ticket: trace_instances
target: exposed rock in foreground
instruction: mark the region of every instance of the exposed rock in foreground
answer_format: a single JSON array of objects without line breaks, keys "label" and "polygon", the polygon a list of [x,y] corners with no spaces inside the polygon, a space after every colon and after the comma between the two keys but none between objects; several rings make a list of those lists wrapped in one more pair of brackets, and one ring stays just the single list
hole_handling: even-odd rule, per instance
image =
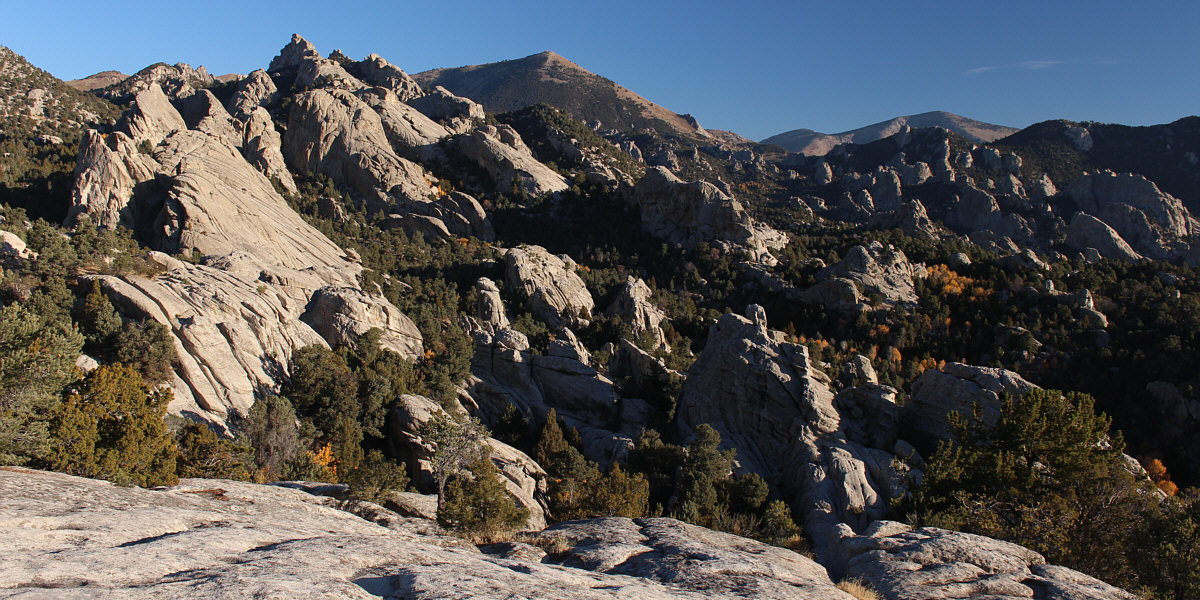
[{"label": "exposed rock in foreground", "polygon": [[903,600],[921,600],[937,598],[989,599],[1135,600],[1135,596],[1099,580],[1068,568],[1048,564],[1040,554],[1015,544],[982,536],[934,528],[922,528],[915,531],[901,523],[884,521],[874,523],[866,535],[856,536],[843,529],[844,538],[839,543],[841,555],[832,570],[862,579],[888,599]]},{"label": "exposed rock in foreground", "polygon": [[542,598],[668,598],[759,597],[852,600],[835,588],[819,564],[789,551],[665,519],[606,519],[565,523],[548,533],[576,542],[562,559],[567,566],[540,562],[545,554],[535,547],[513,544],[524,552],[507,552],[505,557],[484,554],[459,540],[438,535],[429,521],[403,518],[366,504],[358,507],[376,523],[335,508],[337,501],[292,489],[216,480],[191,479],[165,491],[116,487],[106,482],[15,468],[0,469],[0,493],[6,500],[0,512],[0,590],[32,598]]}]

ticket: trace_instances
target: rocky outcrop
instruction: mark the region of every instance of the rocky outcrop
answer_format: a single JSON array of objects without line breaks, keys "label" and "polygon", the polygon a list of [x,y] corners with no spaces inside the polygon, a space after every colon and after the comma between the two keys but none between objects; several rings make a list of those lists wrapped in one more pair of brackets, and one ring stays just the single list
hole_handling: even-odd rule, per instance
[{"label": "rocky outcrop", "polygon": [[706,348],[690,369],[679,399],[676,417],[685,439],[695,427],[706,423],[721,433],[722,445],[736,450],[741,470],[758,473],[792,502],[794,513],[805,515],[807,532],[812,536],[818,553],[825,551],[825,541],[838,523],[848,523],[858,531],[888,512],[890,498],[901,496],[910,466],[887,449],[870,448],[847,438],[827,377],[811,360],[806,346],[785,341],[784,333],[767,329],[765,310],[752,305],[745,316],[724,314],[710,330]]},{"label": "rocky outcrop", "polygon": [[830,309],[845,311],[855,311],[865,309],[866,305],[862,301],[862,297],[855,282],[843,277],[830,277],[815,284],[809,288],[794,294],[794,298],[799,301],[811,304],[820,304]]},{"label": "rocky outcrop", "polygon": [[1174,249],[1179,249],[1181,241],[1200,229],[1180,200],[1163,192],[1152,182],[1142,176],[1128,173],[1118,174],[1108,171],[1084,174],[1063,192],[1075,201],[1080,210],[1101,220],[1111,227],[1141,255],[1156,259],[1164,258]]},{"label": "rocky outcrop", "polygon": [[753,260],[774,264],[775,260],[769,251],[786,246],[786,239],[780,232],[754,221],[739,202],[722,192],[713,184],[700,181],[685,183],[663,167],[651,167],[635,189],[633,199],[641,209],[643,228],[650,233],[671,243],[692,247],[705,243],[748,252]]},{"label": "rocky outcrop", "polygon": [[175,104],[189,129],[205,132],[232,147],[240,149],[243,143],[243,136],[241,123],[233,119],[223,106],[209,90],[198,90],[189,95],[178,98]]},{"label": "rocky outcrop", "polygon": [[482,105],[467,98],[454,95],[443,87],[437,85],[432,91],[428,91],[425,95],[411,99],[407,103],[418,110],[429,118],[445,126],[447,130],[455,134],[461,134],[466,133],[473,129],[477,123],[485,118],[485,112]]},{"label": "rocky outcrop", "polygon": [[926,273],[923,264],[914,265],[908,262],[907,258],[901,250],[874,241],[866,246],[856,246],[848,251],[846,257],[839,263],[821,270],[816,276],[821,280],[828,280],[834,278],[842,278],[850,280],[862,286],[866,291],[878,293],[887,303],[900,303],[915,304],[918,299],[915,288],[915,279],[924,277]]},{"label": "rocky outcrop", "polygon": [[[172,174],[154,220],[152,245],[167,252],[223,256],[238,253],[253,257],[257,268],[268,271],[274,266],[312,276],[326,284],[356,285],[356,274],[362,268],[342,250],[309,225],[287,205],[264,175],[248,164],[236,150],[203,132],[185,131],[174,135],[154,155],[162,171]],[[295,281],[294,285],[310,292],[320,286]],[[281,273],[277,278],[294,279],[291,274]]]},{"label": "rocky outcrop", "polygon": [[926,209],[920,200],[915,199],[903,203],[892,212],[877,214],[872,223],[873,228],[883,230],[896,228],[911,236],[939,239],[938,228],[929,217]]},{"label": "rocky outcrop", "polygon": [[360,337],[374,327],[383,331],[379,341],[380,346],[393,351],[410,360],[415,360],[424,356],[422,336],[416,325],[385,298],[371,295],[356,287],[325,287],[315,291],[300,319],[320,334],[330,346],[355,345]]},{"label": "rocky outcrop", "polygon": [[110,87],[99,91],[97,95],[122,105],[142,92],[155,87],[159,88],[172,98],[189,95],[194,90],[210,86],[216,82],[215,78],[202,66],[193,69],[190,65],[183,63],[172,65],[157,63],[146,68]]},{"label": "rocky outcrop", "polygon": [[652,303],[652,291],[642,280],[629,275],[625,284],[611,305],[606,310],[604,314],[617,317],[630,326],[632,334],[636,337],[648,332],[656,348],[669,348],[661,324],[666,318],[665,313]]},{"label": "rocky outcrop", "polygon": [[300,89],[341,89],[351,91],[358,91],[368,86],[353,76],[338,61],[327,59],[304,60],[298,65],[294,86]]},{"label": "rocky outcrop", "polygon": [[266,72],[260,69],[252,72],[238,83],[233,94],[226,104],[226,108],[233,117],[245,121],[258,107],[267,107],[278,99],[278,90],[274,82]]},{"label": "rocky outcrop", "polygon": [[[604,465],[626,452],[645,421],[624,418],[622,403],[613,387],[613,382],[577,357],[565,356],[560,352],[550,355],[532,354],[525,336],[511,329],[501,329],[491,333],[478,331],[475,335],[475,351],[471,366],[471,375],[463,389],[463,401],[488,424],[498,421],[510,405],[515,406],[529,423],[541,423],[550,409],[554,408],[567,427],[575,427],[581,435],[585,456]],[[615,427],[619,422],[622,429],[614,430],[605,427]]]},{"label": "rocky outcrop", "polygon": [[911,398],[904,408],[902,416],[903,425],[911,432],[910,439],[936,445],[936,440],[948,439],[953,435],[946,416],[951,411],[971,421],[976,406],[981,409],[985,425],[992,425],[998,420],[1001,406],[1001,395],[1021,396],[1038,387],[1014,372],[1003,369],[974,366],[960,363],[949,363],[940,370],[928,370],[913,382]]},{"label": "rocky outcrop", "polygon": [[0,258],[21,258],[23,259],[36,257],[37,254],[28,249],[26,244],[20,237],[13,233],[8,231],[0,230]]},{"label": "rocky outcrop", "polygon": [[137,94],[130,109],[121,117],[114,129],[129,136],[136,147],[146,141],[150,146],[155,146],[171,133],[187,129],[187,124],[158,85],[152,85]]},{"label": "rocky outcrop", "polygon": [[336,89],[329,90],[321,89],[299,94],[294,99],[283,144],[283,154],[292,168],[307,173],[328,175],[335,183],[348,185],[378,208],[388,205],[393,197],[419,201],[432,198],[433,179],[422,167],[398,156],[392,148],[379,116],[372,108],[349,91]]},{"label": "rocky outcrop", "polygon": [[488,555],[461,540],[442,536],[428,520],[404,518],[375,506],[312,495],[302,490],[218,480],[186,479],[170,489],[144,490],[59,474],[12,468],[0,471],[0,492],[7,500],[0,526],[8,551],[0,560],[0,586],[19,595],[65,598],[104,597],[139,599],[230,598],[484,598],[673,599],[762,597],[822,600],[850,600],[811,559],[784,549],[666,519],[606,519],[563,523],[545,534],[571,541],[561,560],[551,561],[539,548],[518,543],[525,551]]},{"label": "rocky outcrop", "polygon": [[493,241],[495,236],[491,221],[482,207],[472,196],[456,191],[445,195],[434,201],[404,201],[390,209],[387,217],[377,223],[383,229],[400,228],[410,235],[418,232],[422,234],[426,241],[444,239],[474,237],[484,241]]},{"label": "rocky outcrop", "polygon": [[296,193],[297,188],[291,173],[287,168],[281,150],[282,139],[267,111],[261,107],[255,107],[247,117],[244,124],[244,138],[242,149],[245,159],[267,177],[278,182],[289,192]]},{"label": "rocky outcrop", "polygon": [[153,179],[158,166],[151,156],[139,152],[133,139],[119,131],[107,135],[89,129],[84,135],[76,164],[75,179],[67,221],[67,225],[73,225],[80,215],[86,214],[93,223],[101,227],[111,228],[121,224],[132,228],[135,224],[135,216],[129,203],[138,185]]},{"label": "rocky outcrop", "polygon": [[500,294],[499,288],[492,280],[482,276],[477,280],[475,287],[477,307],[476,312],[476,317],[479,321],[495,330],[507,329],[510,325]]},{"label": "rocky outcrop", "polygon": [[885,598],[899,600],[922,600],[932,598],[952,598],[1002,600],[1016,599],[1135,600],[1136,596],[1072,569],[1047,564],[1040,554],[1019,545],[982,536],[929,527],[914,530],[902,523],[882,521],[874,523],[865,535],[857,535],[845,530],[837,543],[840,553],[838,563],[830,569],[834,575],[860,578]]},{"label": "rocky outcrop", "polygon": [[524,297],[528,307],[534,316],[553,328],[569,325],[576,326],[586,326],[594,308],[594,302],[583,281],[575,272],[577,267],[573,260],[565,255],[553,255],[540,246],[523,246],[505,251],[506,268],[505,273],[505,286]]},{"label": "rocky outcrop", "polygon": [[371,88],[361,92],[357,95],[378,113],[388,140],[400,155],[411,160],[418,160],[431,151],[429,147],[450,134],[443,126],[430,119],[412,107],[402,102],[391,90],[382,88]]},{"label": "rocky outcrop", "polygon": [[[419,431],[422,424],[437,416],[446,416],[446,411],[435,401],[423,396],[405,394],[400,397],[400,402],[389,414],[387,422],[389,442],[394,452],[407,465],[409,473],[416,485],[427,493],[437,492],[429,460],[437,446],[422,439]],[[536,531],[546,527],[545,470],[521,451],[495,439],[487,438],[484,442],[490,447],[491,459],[505,479],[506,489],[520,505],[530,510],[530,516],[524,529]]]},{"label": "rocky outcrop", "polygon": [[273,58],[267,70],[272,73],[299,67],[303,62],[320,59],[320,54],[316,51],[315,46],[298,34],[293,34],[290,42],[281,49],[279,55]]},{"label": "rocky outcrop", "polygon": [[996,228],[1003,215],[996,200],[992,195],[969,184],[962,184],[960,188],[958,201],[954,203],[946,218],[946,223],[962,233],[968,233]]},{"label": "rocky outcrop", "polygon": [[413,99],[425,95],[420,85],[401,69],[391,64],[377,54],[370,54],[362,61],[355,63],[353,67],[359,79],[371,85],[389,89],[402,102],[407,102]]},{"label": "rocky outcrop", "polygon": [[515,187],[532,198],[564,190],[570,186],[564,177],[537,160],[516,131],[507,125],[484,125],[469,133],[453,138],[452,148],[474,162],[485,170],[499,190],[508,190]]},{"label": "rocky outcrop", "polygon": [[850,596],[833,587],[825,570],[815,563],[789,550],[663,518],[639,519],[606,518],[564,523],[548,529],[543,535],[568,541],[569,549],[554,561],[569,566],[608,574],[645,578],[682,590],[698,592],[707,597],[742,597],[807,600],[850,600]]},{"label": "rocky outcrop", "polygon": [[1067,229],[1065,242],[1067,246],[1080,251],[1094,249],[1104,258],[1133,262],[1141,261],[1143,257],[1137,252],[1110,226],[1096,217],[1079,211],[1073,216]]},{"label": "rocky outcrop", "polygon": [[247,276],[206,266],[184,263],[159,254],[154,257],[168,269],[156,278],[99,276],[102,288],[122,314],[134,319],[156,322],[168,327],[177,355],[175,390],[175,401],[169,409],[171,413],[218,421],[234,410],[246,414],[259,392],[277,390],[280,377],[285,376],[292,353],[308,344],[326,345],[320,336],[297,318],[305,307],[274,285],[266,285],[254,275]]}]

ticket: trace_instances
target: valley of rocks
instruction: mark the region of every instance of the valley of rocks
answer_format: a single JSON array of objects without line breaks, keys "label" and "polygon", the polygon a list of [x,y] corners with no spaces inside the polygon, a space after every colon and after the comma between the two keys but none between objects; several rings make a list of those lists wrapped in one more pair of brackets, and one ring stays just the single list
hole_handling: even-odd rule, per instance
[{"label": "valley of rocks", "polygon": [[[856,580],[886,600],[941,598],[1127,599],[1156,586],[1134,564],[1058,547],[1079,541],[1079,528],[1032,539],[1044,552],[999,538],[1006,532],[1104,519],[1076,506],[1042,514],[1041,495],[1017,527],[988,522],[990,536],[937,527],[910,505],[947,476],[945,450],[967,426],[1007,427],[1014,399],[1084,391],[1112,421],[1079,452],[1115,452],[1113,474],[1149,512],[1200,508],[1181,488],[1200,482],[1200,355],[1199,187],[1200,117],[1142,129],[1054,120],[1017,131],[943,113],[916,115],[833,136],[800,130],[755,143],[659,107],[551,52],[511,62],[411,75],[376,53],[357,60],[294,36],[261,70],[217,79],[201,66],[155,64],[129,77],[113,71],[65,84],[0,47],[6,178],[0,190],[0,303],[10,324],[0,324],[0,420],[0,474],[0,598],[855,598],[837,583]],[[36,434],[53,446],[99,448],[112,433],[99,428],[86,443],[62,436],[71,422],[53,407],[82,403],[90,373],[149,360],[151,346],[170,356],[148,389],[170,390],[166,421],[173,432],[195,422],[227,444],[244,443],[266,399],[291,396],[292,457],[385,455],[410,484],[370,501],[354,496],[349,468],[289,479],[251,446],[245,474],[183,471],[193,458],[180,445],[178,484],[115,486],[101,464],[53,472],[61,450],[24,450]],[[438,524],[439,459],[429,424],[474,416],[492,433],[482,441],[508,495],[528,515],[508,540],[476,545]],[[597,469],[590,482],[631,470],[649,490],[637,517],[592,514],[563,521],[562,476],[537,439],[553,413],[573,449]],[[730,455],[705,497],[734,511],[740,482],[763,482],[754,507],[738,517],[689,511],[693,442],[711,431]],[[66,324],[52,335],[77,339],[61,387],[31,391],[35,373],[10,367],[47,348],[53,318]],[[789,509],[803,541],[778,546],[751,539],[770,498]],[[1031,450],[1013,468],[1063,487],[1068,469]],[[83,250],[100,231],[119,240],[108,250]],[[330,408],[319,403],[341,393],[352,400]],[[111,305],[108,330],[92,310]]]}]

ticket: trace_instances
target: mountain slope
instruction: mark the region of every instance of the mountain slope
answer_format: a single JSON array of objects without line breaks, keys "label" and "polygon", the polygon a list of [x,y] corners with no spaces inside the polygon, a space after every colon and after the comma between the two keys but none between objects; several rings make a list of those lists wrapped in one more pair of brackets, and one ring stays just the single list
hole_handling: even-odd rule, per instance
[{"label": "mountain slope", "polygon": [[432,70],[416,74],[414,78],[426,89],[438,86],[481,103],[490,112],[507,112],[540,103],[555,106],[587,124],[599,120],[603,128],[630,131],[649,128],[664,134],[707,135],[692,117],[674,113],[605,78],[590,72],[559,55],[549,51],[523,58],[487,64]]},{"label": "mountain slope", "polygon": [[766,138],[761,143],[779,145],[791,151],[812,156],[824,155],[838,144],[847,143],[863,144],[878,140],[895,134],[907,125],[913,128],[943,127],[975,142],[990,142],[1017,133],[1017,129],[978,121],[943,111],[933,111],[925,113],[898,117],[857,129],[835,134],[827,134],[808,129],[797,129]]},{"label": "mountain slope", "polygon": [[43,217],[58,221],[64,217],[60,209],[64,206],[71,187],[76,151],[82,133],[88,126],[113,120],[119,113],[118,108],[105,100],[74,89],[6,47],[0,46],[0,202],[26,208],[32,217]]},{"label": "mountain slope", "polygon": [[114,85],[128,78],[129,75],[113,70],[98,72],[85,78],[65,81],[68,86],[80,91],[93,91]]},{"label": "mountain slope", "polygon": [[1120,173],[1137,173],[1154,181],[1162,190],[1179,198],[1192,211],[1200,211],[1200,125],[1200,116],[1189,116],[1167,124],[1134,127],[1119,124],[1077,123],[1059,120],[1037,123],[997,142],[996,148],[1019,153],[1026,161],[1025,168],[1038,174],[1045,173],[1056,182],[1069,182],[1086,170],[1108,169]]}]

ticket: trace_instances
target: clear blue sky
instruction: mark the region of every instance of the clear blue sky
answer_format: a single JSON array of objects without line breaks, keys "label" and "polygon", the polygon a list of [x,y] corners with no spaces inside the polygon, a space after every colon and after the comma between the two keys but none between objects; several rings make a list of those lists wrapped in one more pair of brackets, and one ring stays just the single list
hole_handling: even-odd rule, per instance
[{"label": "clear blue sky", "polygon": [[428,0],[420,2],[268,2],[213,0],[206,2],[72,2],[0,0],[0,42],[58,77],[71,79],[110,69],[131,73],[157,61],[205,65],[214,75],[265,67],[294,31],[306,36],[324,56],[337,47],[355,59],[375,51],[409,72],[517,58],[550,49],[674,111],[693,113],[705,127],[733,130],[755,140],[800,127],[833,133],[908,114],[941,109],[992,123],[1021,127],[1046,119],[1061,118],[1141,125],[1166,122],[1200,112],[1200,2],[1183,2],[901,1],[636,1],[581,2]]}]

